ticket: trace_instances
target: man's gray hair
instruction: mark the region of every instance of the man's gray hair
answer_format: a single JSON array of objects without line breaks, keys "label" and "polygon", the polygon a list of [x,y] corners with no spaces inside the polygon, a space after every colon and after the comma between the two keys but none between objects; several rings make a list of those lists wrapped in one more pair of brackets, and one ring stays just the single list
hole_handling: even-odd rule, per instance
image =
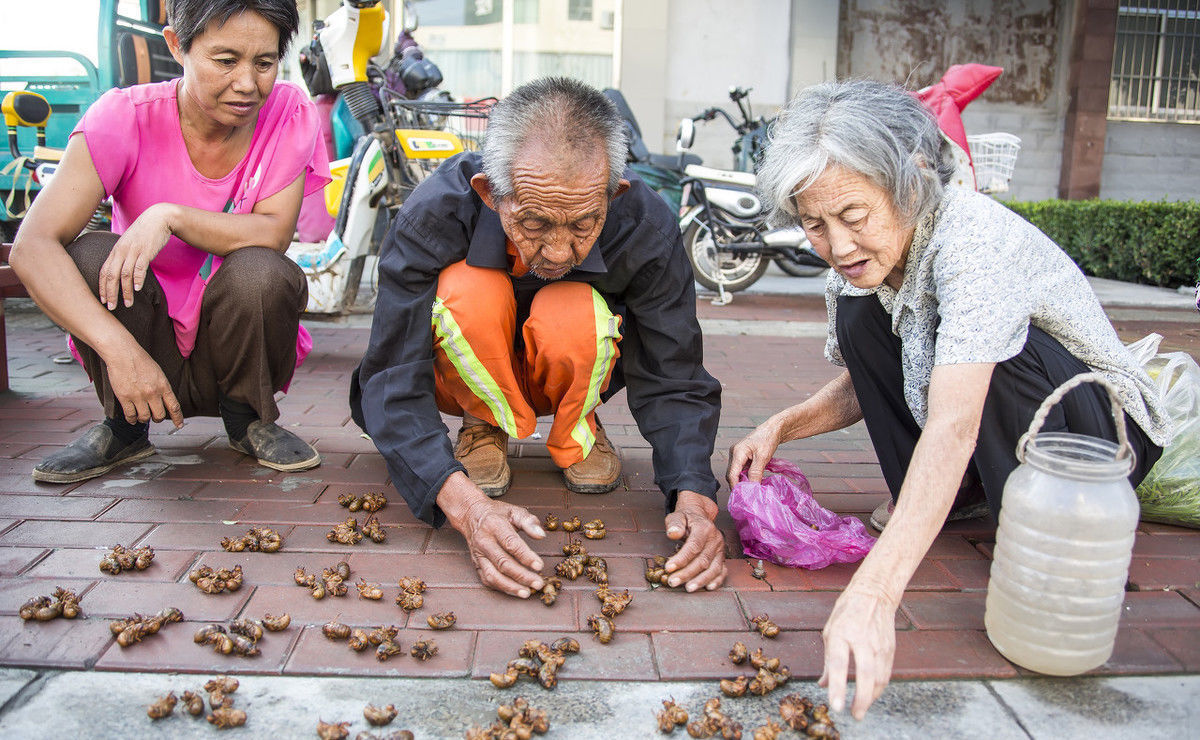
[{"label": "man's gray hair", "polygon": [[932,115],[915,97],[896,85],[867,80],[822,83],[806,89],[783,110],[774,125],[758,176],[758,188],[771,207],[773,222],[792,225],[799,220],[794,197],[808,188],[829,166],[838,165],[861,175],[888,192],[898,215],[911,226],[938,207],[954,169],[953,159],[942,147],[946,144]]},{"label": "man's gray hair", "polygon": [[482,168],[489,181],[493,196],[501,200],[513,195],[512,172],[515,158],[522,146],[534,136],[543,137],[550,142],[560,142],[578,150],[585,150],[598,145],[604,147],[608,163],[607,195],[611,197],[616,192],[625,167],[628,151],[626,128],[623,119],[611,101],[595,88],[577,80],[560,77],[546,77],[522,85],[494,106],[490,114],[482,151]]}]

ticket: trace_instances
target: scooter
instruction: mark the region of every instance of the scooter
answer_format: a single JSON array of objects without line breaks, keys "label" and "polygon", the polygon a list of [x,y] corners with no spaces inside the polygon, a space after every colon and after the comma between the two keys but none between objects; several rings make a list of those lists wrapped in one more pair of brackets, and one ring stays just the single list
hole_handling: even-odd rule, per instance
[{"label": "scooter", "polygon": [[772,259],[788,259],[801,273],[815,275],[829,267],[815,252],[801,228],[772,228],[768,225],[766,210],[756,191],[757,178],[754,173],[766,144],[771,120],[752,116],[748,98],[750,89],[735,87],[730,90],[730,98],[738,107],[741,118],[738,122],[727,111],[716,107],[707,109],[695,117],[682,120],[677,135],[677,151],[688,152],[694,142],[696,122],[722,118],[739,134],[732,147],[735,169],[729,170],[693,165],[684,166],[680,227],[697,282],[719,294],[713,304],[724,305],[731,301],[730,293],[747,289],[763,275]]},{"label": "scooter", "polygon": [[[335,218],[333,229],[325,240],[316,244],[294,243],[288,253],[306,273],[309,289],[308,312],[335,314],[353,309],[364,272],[374,274],[375,260],[391,216],[416,186],[444,160],[474,146],[481,138],[492,99],[463,105],[441,98],[436,90],[442,75],[421,55],[399,45],[402,58],[388,60],[384,50],[388,17],[381,0],[343,0],[340,8],[319,24],[313,41],[301,51],[300,63],[305,82],[313,96],[333,93],[341,96],[365,134],[356,140],[351,156],[331,163],[332,182],[327,185],[324,194],[326,210]],[[389,83],[389,75],[404,82],[405,90],[396,90]],[[415,20],[415,14],[406,3],[406,17]],[[415,30],[415,21],[404,32]]]}]

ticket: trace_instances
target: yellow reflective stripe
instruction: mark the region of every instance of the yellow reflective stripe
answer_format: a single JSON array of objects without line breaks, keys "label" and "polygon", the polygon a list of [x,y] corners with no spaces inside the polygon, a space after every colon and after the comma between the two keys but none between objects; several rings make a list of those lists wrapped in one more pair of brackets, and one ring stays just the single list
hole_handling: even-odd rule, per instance
[{"label": "yellow reflective stripe", "polygon": [[571,432],[571,437],[581,446],[583,455],[586,459],[595,443],[595,436],[587,422],[587,415],[599,406],[601,387],[608,371],[614,361],[616,343],[622,338],[619,329],[619,318],[611,312],[605,300],[593,288],[592,293],[597,347],[595,360],[589,380],[587,392],[580,417]]},{"label": "yellow reflective stripe", "polygon": [[497,425],[512,437],[518,437],[514,414],[503,392],[468,344],[461,329],[441,298],[435,298],[432,315],[434,332],[441,340],[443,349],[461,378],[473,395],[482,400],[492,413]]}]

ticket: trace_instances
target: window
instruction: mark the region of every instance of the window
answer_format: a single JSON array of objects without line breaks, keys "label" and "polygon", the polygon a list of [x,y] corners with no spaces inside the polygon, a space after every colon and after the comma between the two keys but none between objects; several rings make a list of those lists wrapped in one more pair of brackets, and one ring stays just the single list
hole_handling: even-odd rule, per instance
[{"label": "window", "polygon": [[1128,0],[1119,7],[1109,101],[1109,118],[1200,122],[1200,0]]},{"label": "window", "polygon": [[591,21],[593,16],[593,5],[592,0],[568,0],[568,20],[579,21]]}]

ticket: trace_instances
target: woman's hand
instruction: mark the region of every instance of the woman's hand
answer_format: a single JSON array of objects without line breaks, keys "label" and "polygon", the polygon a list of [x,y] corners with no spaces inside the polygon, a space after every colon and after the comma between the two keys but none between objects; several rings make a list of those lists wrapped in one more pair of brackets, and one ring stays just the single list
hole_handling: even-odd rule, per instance
[{"label": "woman's hand", "polygon": [[827,688],[830,704],[835,711],[842,711],[845,705],[850,655],[854,658],[856,687],[852,709],[853,716],[861,721],[870,706],[882,693],[890,679],[895,651],[895,613],[898,606],[885,595],[884,591],[851,584],[837,600],[822,633],[825,646],[824,670],[818,684]]},{"label": "woman's hand", "polygon": [[159,365],[130,337],[129,347],[115,359],[105,358],[109,381],[114,394],[122,407],[126,421],[131,424],[150,421],[161,421],[169,417],[177,428],[183,427],[183,417],[180,405]]},{"label": "woman's hand", "polygon": [[750,480],[757,483],[762,480],[765,467],[770,460],[781,442],[780,429],[773,417],[760,425],[749,435],[731,447],[729,453],[729,464],[727,472],[727,480],[731,490],[739,481],[739,476],[744,468],[749,465],[748,476]]},{"label": "woman's hand", "polygon": [[150,263],[163,248],[172,234],[168,219],[169,205],[159,203],[145,210],[126,230],[119,238],[99,272],[99,300],[110,310],[115,309],[123,294],[125,307],[132,306],[135,292],[142,288]]}]

